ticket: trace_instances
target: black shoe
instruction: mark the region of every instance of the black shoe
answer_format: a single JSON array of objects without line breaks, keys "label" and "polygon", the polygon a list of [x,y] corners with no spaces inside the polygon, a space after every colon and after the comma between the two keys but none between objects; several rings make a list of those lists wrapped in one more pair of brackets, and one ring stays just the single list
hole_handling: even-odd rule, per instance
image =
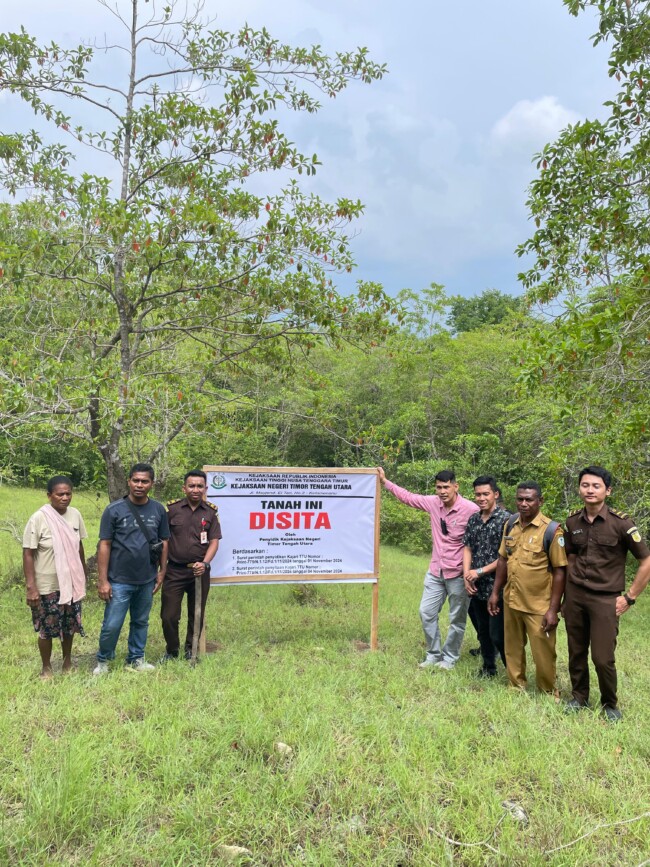
[{"label": "black shoe", "polygon": [[489,668],[483,667],[477,672],[477,677],[484,679],[494,678],[497,677],[497,672],[496,668]]},{"label": "black shoe", "polygon": [[581,710],[589,709],[589,703],[579,701],[578,699],[573,698],[565,704],[564,709],[564,714],[571,714],[577,712]]},{"label": "black shoe", "polygon": [[479,648],[474,648],[470,649],[469,653],[471,656],[475,657],[479,656],[481,652]]},{"label": "black shoe", "polygon": [[[192,659],[192,652],[190,651],[185,651],[184,655],[184,659],[187,661],[191,661]],[[197,664],[201,661],[197,655],[196,662]]]},{"label": "black shoe", "polygon": [[173,661],[178,659],[178,654],[172,654],[165,652],[159,661],[159,664],[162,665],[166,664],[168,662]]},{"label": "black shoe", "polygon": [[622,719],[622,712],[616,707],[604,706],[602,710],[603,714],[607,721],[613,723],[619,723]]}]

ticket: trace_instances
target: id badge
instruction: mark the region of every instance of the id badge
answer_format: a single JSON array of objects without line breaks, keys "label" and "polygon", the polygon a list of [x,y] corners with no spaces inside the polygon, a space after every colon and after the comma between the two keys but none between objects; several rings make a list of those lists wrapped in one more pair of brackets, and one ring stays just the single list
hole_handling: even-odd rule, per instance
[{"label": "id badge", "polygon": [[207,544],[208,542],[208,536],[207,531],[202,531],[200,534],[200,543],[203,544]]}]

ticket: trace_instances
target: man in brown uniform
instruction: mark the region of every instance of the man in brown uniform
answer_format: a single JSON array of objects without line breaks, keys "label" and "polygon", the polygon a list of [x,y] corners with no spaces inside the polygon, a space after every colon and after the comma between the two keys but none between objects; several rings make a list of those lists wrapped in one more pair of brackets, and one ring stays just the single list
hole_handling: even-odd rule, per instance
[{"label": "man in brown uniform", "polygon": [[[600,466],[589,466],[579,473],[579,493],[585,507],[570,513],[566,523],[565,539],[568,562],[568,575],[563,610],[568,638],[569,664],[573,697],[566,705],[567,713],[589,707],[589,672],[588,657],[589,645],[598,679],[604,716],[611,722],[618,722],[623,717],[617,706],[617,677],[615,665],[615,652],[620,616],[629,610],[650,580],[650,550],[630,517],[607,506],[605,501],[611,492],[611,474]],[[629,591],[625,594],[625,564],[628,550],[639,560],[639,568]]]},{"label": "man in brown uniform", "polygon": [[207,487],[206,473],[198,469],[185,474],[182,491],[186,495],[181,499],[168,503],[168,515],[170,532],[167,569],[162,589],[161,616],[166,649],[163,661],[178,658],[180,645],[179,628],[183,597],[187,593],[188,620],[184,651],[186,660],[191,658],[194,630],[195,608],[195,579],[200,576],[202,581],[200,630],[202,627],[210,585],[210,563],[218,549],[219,541],[222,537],[217,507],[204,500]]},{"label": "man in brown uniform", "polygon": [[542,497],[539,485],[534,482],[524,482],[517,487],[516,498],[518,514],[515,520],[509,519],[504,526],[493,591],[488,601],[488,612],[495,617],[499,612],[499,594],[504,585],[504,630],[506,665],[510,684],[521,689],[527,688],[525,643],[529,640],[536,669],[536,682],[539,690],[548,693],[554,692],[556,676],[556,630],[565,581],[566,561],[562,528],[557,524],[551,539],[548,531],[552,521],[540,512]]}]

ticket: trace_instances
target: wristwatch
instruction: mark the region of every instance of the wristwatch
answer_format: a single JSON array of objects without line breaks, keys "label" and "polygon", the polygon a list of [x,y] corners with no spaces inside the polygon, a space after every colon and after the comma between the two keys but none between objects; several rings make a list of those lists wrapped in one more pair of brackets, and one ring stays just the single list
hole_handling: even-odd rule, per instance
[{"label": "wristwatch", "polygon": [[484,569],[483,571],[483,567],[479,567],[476,571],[477,576],[482,576]]},{"label": "wristwatch", "polygon": [[631,598],[628,594],[624,594],[624,598],[629,607],[630,606],[635,605],[636,599]]}]

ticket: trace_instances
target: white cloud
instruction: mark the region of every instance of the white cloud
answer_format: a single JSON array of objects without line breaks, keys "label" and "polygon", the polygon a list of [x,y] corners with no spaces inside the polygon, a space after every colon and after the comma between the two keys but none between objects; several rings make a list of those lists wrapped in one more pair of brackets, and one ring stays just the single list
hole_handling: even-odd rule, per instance
[{"label": "white cloud", "polygon": [[490,132],[490,141],[497,149],[508,148],[539,148],[556,137],[558,132],[569,124],[576,123],[580,118],[579,114],[561,105],[556,96],[544,96],[536,100],[523,99],[518,102],[503,116],[495,123]]},{"label": "white cloud", "polygon": [[[526,188],[533,175],[532,155],[569,123],[597,114],[615,85],[607,76],[606,45],[593,50],[587,37],[597,26],[595,13],[568,17],[562,3],[469,0],[465,3],[404,3],[399,6],[368,0],[238,0],[237,4],[205,0],[204,17],[215,17],[214,27],[266,26],[274,37],[292,44],[322,43],[327,52],[368,44],[372,59],[388,63],[389,75],[371,87],[354,84],[336,100],[322,99],[323,109],[315,116],[281,111],[280,125],[305,153],[317,153],[324,163],[314,178],[301,178],[302,185],[329,200],[344,196],[363,200],[366,214],[354,225],[353,249],[361,267],[356,274],[418,287],[440,279],[454,293],[467,287],[512,286],[519,266],[512,249],[530,232],[525,205]],[[65,17],[51,0],[30,0],[25,4],[4,4],[3,29],[14,30],[22,23],[42,39],[67,44],[89,37],[101,44],[122,35],[118,21],[90,0],[67,0]],[[278,173],[250,179],[259,193],[272,193],[287,178]],[[110,58],[100,57],[99,73],[110,81],[117,76]],[[197,83],[189,78],[182,87],[194,93]],[[125,15],[131,0],[115,0]],[[154,4],[140,3],[143,17]],[[548,62],[548,45],[553,43],[553,62]],[[556,94],[535,99],[529,94]],[[19,125],[11,102],[13,123]]]}]

